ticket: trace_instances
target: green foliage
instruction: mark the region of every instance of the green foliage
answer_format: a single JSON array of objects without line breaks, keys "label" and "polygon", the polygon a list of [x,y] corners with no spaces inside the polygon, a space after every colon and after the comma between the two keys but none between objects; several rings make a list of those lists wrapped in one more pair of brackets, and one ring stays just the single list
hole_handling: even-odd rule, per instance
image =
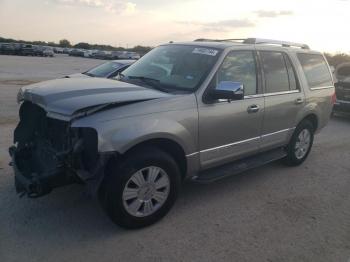
[{"label": "green foliage", "polygon": [[347,62],[350,62],[350,55],[348,54],[343,53],[339,53],[334,55],[327,53],[325,53],[325,55],[327,59],[329,64],[335,67],[337,67],[337,65]]},{"label": "green foliage", "polygon": [[144,46],[142,46],[138,45],[134,47],[129,51],[133,51],[141,54],[144,54],[148,52],[152,49],[152,47]]},{"label": "green foliage", "polygon": [[90,44],[83,42],[81,42],[73,46],[74,48],[85,49],[91,49],[91,48]]},{"label": "green foliage", "polygon": [[66,39],[63,39],[59,41],[59,46],[64,48],[71,47],[71,46],[70,42]]}]

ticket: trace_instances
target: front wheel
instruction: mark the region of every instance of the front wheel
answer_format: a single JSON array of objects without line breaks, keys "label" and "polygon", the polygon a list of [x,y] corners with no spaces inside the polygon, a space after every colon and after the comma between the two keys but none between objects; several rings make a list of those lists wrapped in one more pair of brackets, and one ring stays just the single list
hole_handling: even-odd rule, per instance
[{"label": "front wheel", "polygon": [[302,164],[305,160],[310,152],[313,144],[314,136],[314,127],[310,121],[305,120],[299,124],[295,130],[291,139],[287,147],[287,155],[285,159],[285,163],[290,166],[296,166]]},{"label": "front wheel", "polygon": [[102,204],[111,220],[118,225],[127,228],[138,228],[150,225],[156,222],[166,215],[176,200],[180,184],[180,174],[178,166],[171,156],[157,148],[147,147],[136,151],[127,155],[120,164],[113,164],[111,165],[100,194]]}]

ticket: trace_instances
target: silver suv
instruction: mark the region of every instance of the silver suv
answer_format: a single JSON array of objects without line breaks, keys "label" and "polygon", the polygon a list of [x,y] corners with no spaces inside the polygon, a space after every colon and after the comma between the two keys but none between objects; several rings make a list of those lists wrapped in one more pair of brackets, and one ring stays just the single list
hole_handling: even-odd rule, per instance
[{"label": "silver suv", "polygon": [[310,50],[307,45],[294,43],[251,38],[243,40],[199,40],[192,42],[164,44],[154,49],[123,72],[118,80],[98,79],[59,79],[31,85],[21,89],[17,100],[22,103],[20,109],[20,121],[14,132],[14,145],[10,148],[17,192],[33,197],[38,197],[48,193],[54,188],[73,183],[83,183],[98,196],[106,212],[115,223],[123,227],[134,228],[150,225],[164,216],[175,202],[182,180],[187,179],[203,183],[211,182],[280,159],[290,166],[300,165],[309,154],[315,134],[328,123],[335,97],[334,86],[329,66],[321,53]]}]

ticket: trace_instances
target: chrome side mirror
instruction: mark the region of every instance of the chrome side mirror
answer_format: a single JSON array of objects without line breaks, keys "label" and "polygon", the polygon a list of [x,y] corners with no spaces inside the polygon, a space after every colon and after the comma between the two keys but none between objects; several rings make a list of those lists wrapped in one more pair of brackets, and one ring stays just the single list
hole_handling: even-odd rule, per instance
[{"label": "chrome side mirror", "polygon": [[239,82],[227,81],[221,81],[217,86],[216,88],[211,90],[209,94],[212,99],[221,99],[236,100],[240,100],[244,98],[244,87],[243,83]]}]

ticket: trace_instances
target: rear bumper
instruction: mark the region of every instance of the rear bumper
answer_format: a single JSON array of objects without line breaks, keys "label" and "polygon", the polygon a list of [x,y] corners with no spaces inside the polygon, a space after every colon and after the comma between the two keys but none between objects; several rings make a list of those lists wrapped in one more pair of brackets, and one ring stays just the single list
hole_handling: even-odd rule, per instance
[{"label": "rear bumper", "polygon": [[350,101],[342,100],[337,100],[334,105],[333,108],[334,111],[345,112],[346,112],[350,113]]},{"label": "rear bumper", "polygon": [[72,175],[67,175],[64,169],[60,167],[51,170],[40,172],[33,172],[31,168],[27,167],[27,162],[21,159],[21,156],[18,156],[18,152],[17,147],[13,146],[9,148],[9,153],[11,157],[11,165],[14,171],[16,192],[29,197],[32,198],[40,197],[49,193],[55,188],[77,182],[77,179],[74,179]]}]

